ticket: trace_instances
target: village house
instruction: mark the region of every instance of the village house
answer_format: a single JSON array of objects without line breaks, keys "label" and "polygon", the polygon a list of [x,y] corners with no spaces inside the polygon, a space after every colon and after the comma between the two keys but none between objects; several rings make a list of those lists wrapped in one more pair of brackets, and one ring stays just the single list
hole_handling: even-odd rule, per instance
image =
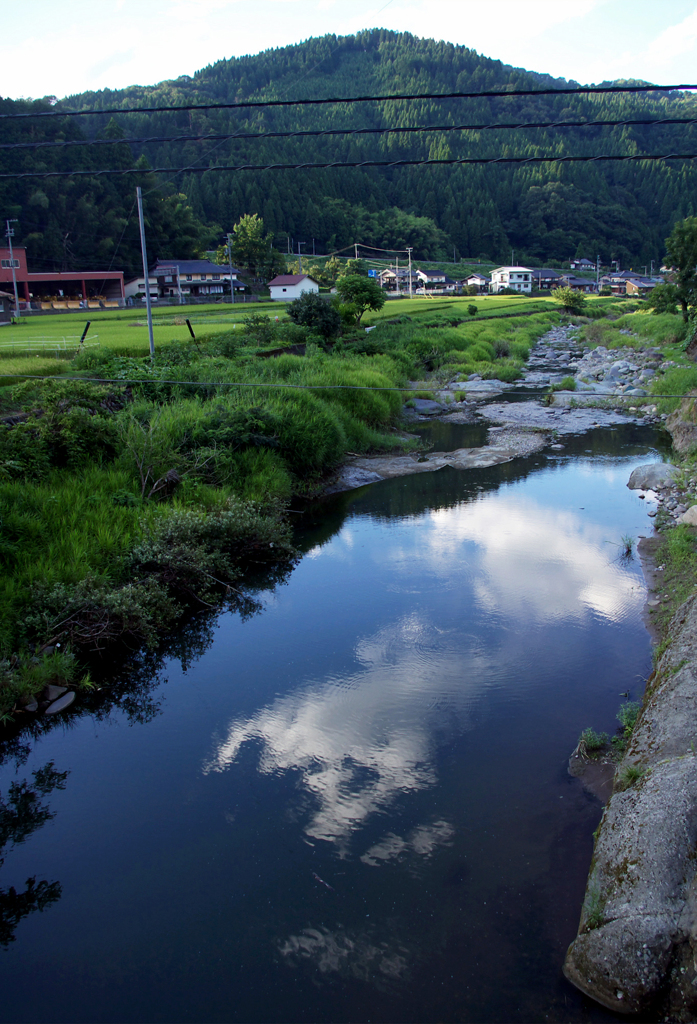
[{"label": "village house", "polygon": [[584,271],[596,271],[596,264],[584,258],[581,259],[573,259],[569,261],[570,269]]},{"label": "village house", "polygon": [[[231,275],[229,267],[216,264],[208,260],[159,260],[149,274],[157,279],[158,297],[165,298],[178,296],[187,298],[214,297],[221,298],[230,287]],[[233,287],[238,291],[245,287],[237,276],[239,271],[233,267],[232,272]],[[144,294],[144,278],[141,274],[142,290]]]},{"label": "village house", "polygon": [[655,288],[658,282],[648,278],[636,278],[632,279],[628,279],[626,285],[626,295],[645,297]]},{"label": "village house", "polygon": [[559,272],[549,268],[540,268],[531,270],[533,287],[538,290],[548,290],[560,286],[563,275]]},{"label": "village house", "polygon": [[416,273],[417,285],[417,290],[422,293],[431,293],[441,294],[455,291],[456,287],[456,282],[448,277],[444,272],[417,269]]},{"label": "village house", "polygon": [[457,283],[462,287],[476,287],[480,293],[487,293],[490,287],[491,279],[486,275],[479,274],[475,273]]},{"label": "village house", "polygon": [[291,301],[298,298],[305,292],[319,293],[319,284],[310,276],[303,274],[295,275],[280,275],[272,279],[269,283],[270,297],[272,301]]},{"label": "village house", "polygon": [[600,280],[600,287],[609,286],[613,294],[620,295],[625,295],[629,294],[636,295],[648,294],[654,285],[662,282],[647,278],[631,271],[617,271],[604,276]]},{"label": "village house", "polygon": [[[391,267],[380,272],[378,279],[381,286],[387,291],[398,293],[409,293],[409,271],[408,267]],[[418,277],[416,273],[412,271],[411,278],[411,286],[413,291],[422,286],[422,282]]]},{"label": "village house", "polygon": [[[126,300],[134,300],[138,297],[142,297],[144,301],[146,287],[144,273],[138,277],[132,278],[125,282],[124,288],[124,292]],[[158,285],[158,279],[154,276],[148,276],[151,301],[155,301],[159,298]]]},{"label": "village house", "polygon": [[559,278],[558,285],[570,288],[574,291],[589,293],[597,291],[595,282],[586,278],[581,278],[567,274]]},{"label": "village house", "polygon": [[491,278],[491,293],[497,293],[506,288],[516,291],[529,293],[532,288],[532,269],[519,266],[505,266],[492,271]]}]

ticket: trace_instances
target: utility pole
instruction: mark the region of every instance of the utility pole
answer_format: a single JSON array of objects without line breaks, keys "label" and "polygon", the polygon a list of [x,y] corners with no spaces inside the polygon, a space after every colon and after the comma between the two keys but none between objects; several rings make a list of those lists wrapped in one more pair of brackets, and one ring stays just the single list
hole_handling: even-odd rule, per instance
[{"label": "utility pole", "polygon": [[302,262],[301,251],[300,253],[301,246],[304,247],[306,246],[306,243],[302,243],[298,242],[298,246],[299,268],[299,272],[302,273]]},{"label": "utility pole", "polygon": [[599,289],[599,277],[600,261],[600,257],[598,254],[596,257],[596,291],[600,290]]},{"label": "utility pole", "polygon": [[287,235],[287,255],[291,255],[291,242],[290,237],[291,236]]},{"label": "utility pole", "polygon": [[155,355],[151,303],[149,281],[149,276],[144,225],[142,199],[142,190],[140,186],[137,186],[137,200],[139,220],[142,257],[144,271],[146,294],[146,304],[148,325],[150,352],[151,361]]},{"label": "utility pole", "polygon": [[412,299],[412,278],[411,259],[411,255],[413,247],[407,247],[408,256],[409,260],[408,268],[409,284],[409,298]]},{"label": "utility pole", "polygon": [[651,260],[650,265],[651,277],[653,277],[654,271],[654,260]]},{"label": "utility pole", "polygon": [[313,256],[314,258],[316,254],[315,249],[315,238],[312,239],[313,251]]},{"label": "utility pole", "polygon": [[6,236],[8,240],[10,255],[10,263],[12,275],[15,301],[15,316],[19,319],[20,315],[17,284],[16,277],[13,254],[12,239],[15,230],[10,228],[10,223],[17,222],[17,218],[13,218],[6,221]]},{"label": "utility pole", "polygon": [[230,274],[231,299],[232,305],[235,302],[234,295],[233,270],[232,263],[232,237],[231,233],[227,233],[227,242],[228,258]]},{"label": "utility pole", "polygon": [[358,260],[358,243],[354,243],[355,257],[356,260]]},{"label": "utility pole", "polygon": [[511,265],[512,267],[515,265],[514,260],[514,250],[511,250]]}]

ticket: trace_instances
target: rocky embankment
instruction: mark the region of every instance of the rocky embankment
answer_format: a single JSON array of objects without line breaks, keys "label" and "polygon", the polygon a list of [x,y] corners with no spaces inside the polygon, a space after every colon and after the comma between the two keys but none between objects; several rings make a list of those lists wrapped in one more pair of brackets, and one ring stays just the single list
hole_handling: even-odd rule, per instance
[{"label": "rocky embankment", "polygon": [[[563,970],[569,980],[584,992],[613,1011],[642,1015],[641,1019],[693,1022],[697,1020],[697,719],[697,594],[693,594],[674,614],[663,639],[667,646],[647,684],[642,708],[623,759],[617,766],[589,764],[592,782],[609,767],[603,779],[608,791],[596,794],[608,801],[598,833],[577,937],[569,948]],[[697,476],[668,464],[658,463],[636,468],[627,485],[654,502],[648,516],[659,516],[663,530],[679,524],[697,527]],[[655,553],[662,543],[659,535],[642,541],[642,561],[650,592],[648,611],[671,599],[660,582],[664,566],[655,564]],[[685,439],[694,420],[693,399],[683,402],[686,430],[680,409],[668,422]],[[572,774],[584,774],[577,750],[569,763]]]},{"label": "rocky embankment", "polygon": [[565,974],[579,989],[614,1011],[643,1015],[642,1019],[688,1021],[697,1020],[697,753],[695,733],[697,706],[697,594],[680,607],[670,626],[671,642],[648,683],[643,706],[624,757],[615,774],[614,792],[604,812],[595,848],[578,935],[570,947],[564,967]]}]

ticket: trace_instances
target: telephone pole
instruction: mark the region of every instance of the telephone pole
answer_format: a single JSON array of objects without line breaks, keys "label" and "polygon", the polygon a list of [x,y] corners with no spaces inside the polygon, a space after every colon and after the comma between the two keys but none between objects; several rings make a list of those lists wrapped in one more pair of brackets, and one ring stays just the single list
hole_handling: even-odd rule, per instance
[{"label": "telephone pole", "polygon": [[12,275],[15,303],[15,316],[19,319],[20,315],[17,285],[13,254],[12,239],[15,230],[10,228],[10,223],[17,222],[17,218],[13,218],[6,221],[6,236],[8,240],[10,255],[10,263]]},{"label": "telephone pole", "polygon": [[600,290],[599,289],[599,277],[600,261],[600,257],[601,256],[597,255],[596,260],[596,291]]},{"label": "telephone pole", "polygon": [[407,247],[408,257],[409,260],[408,265],[409,287],[409,298],[412,299],[412,275],[411,256],[413,247]]},{"label": "telephone pole", "polygon": [[232,261],[232,237],[231,233],[227,233],[227,242],[228,258],[230,274],[231,299],[232,305],[235,302],[234,295],[233,272]]},{"label": "telephone pole", "polygon": [[354,243],[355,257],[356,260],[358,260],[358,243]]},{"label": "telephone pole", "polygon": [[142,199],[142,190],[140,186],[137,186],[137,200],[139,220],[142,257],[144,272],[147,316],[149,337],[150,353],[151,360],[154,360],[155,355],[151,303],[150,295],[149,276],[144,225]]}]

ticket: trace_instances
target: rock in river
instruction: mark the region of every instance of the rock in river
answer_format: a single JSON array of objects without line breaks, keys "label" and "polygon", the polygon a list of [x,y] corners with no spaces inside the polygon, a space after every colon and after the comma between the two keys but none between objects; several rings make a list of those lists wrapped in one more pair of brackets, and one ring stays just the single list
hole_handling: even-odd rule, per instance
[{"label": "rock in river", "polygon": [[631,489],[656,490],[671,485],[674,481],[677,471],[676,467],[667,463],[654,463],[637,467],[631,474],[627,486]]}]

